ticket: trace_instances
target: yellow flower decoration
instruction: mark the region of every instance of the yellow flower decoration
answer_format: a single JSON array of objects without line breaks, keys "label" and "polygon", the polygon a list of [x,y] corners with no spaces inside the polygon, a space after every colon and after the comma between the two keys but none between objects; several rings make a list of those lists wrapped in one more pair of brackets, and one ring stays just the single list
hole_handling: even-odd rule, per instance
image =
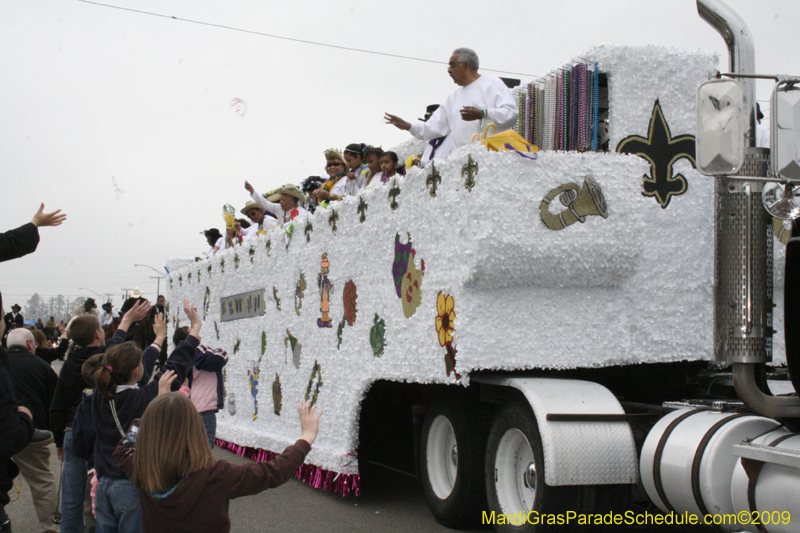
[{"label": "yellow flower decoration", "polygon": [[438,338],[441,346],[445,346],[447,343],[451,343],[453,340],[454,322],[456,317],[454,310],[454,298],[450,295],[446,295],[439,291],[437,302],[437,316],[435,320],[435,324],[438,334]]}]

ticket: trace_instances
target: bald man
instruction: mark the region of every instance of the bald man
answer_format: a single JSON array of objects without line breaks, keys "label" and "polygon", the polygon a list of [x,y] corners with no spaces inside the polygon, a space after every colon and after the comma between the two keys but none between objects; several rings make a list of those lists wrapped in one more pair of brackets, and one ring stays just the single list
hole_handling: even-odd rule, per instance
[{"label": "bald man", "polygon": [[[34,429],[47,431],[49,422],[49,407],[59,378],[51,366],[35,354],[36,347],[34,338],[31,332],[23,327],[10,331],[7,340],[9,365],[16,398],[20,405],[28,408],[32,415]],[[47,440],[29,443],[24,449],[12,457],[30,488],[37,516],[42,531],[53,532],[59,531],[52,521],[57,504],[57,487],[55,478],[50,468],[50,458],[53,439],[51,435]]]}]

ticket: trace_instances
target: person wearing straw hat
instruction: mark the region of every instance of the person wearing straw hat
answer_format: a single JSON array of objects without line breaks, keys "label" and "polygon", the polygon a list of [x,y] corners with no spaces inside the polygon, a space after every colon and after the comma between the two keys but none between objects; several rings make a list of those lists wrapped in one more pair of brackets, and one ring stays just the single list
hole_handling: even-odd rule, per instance
[{"label": "person wearing straw hat", "polygon": [[250,183],[245,180],[245,188],[251,195],[254,201],[266,211],[271,213],[276,216],[279,224],[286,225],[299,216],[306,216],[308,212],[302,205],[305,201],[305,197],[302,192],[297,186],[290,184],[285,185],[279,189],[267,199],[258,194]]},{"label": "person wearing straw hat", "polygon": [[246,216],[254,223],[243,231],[243,241],[249,240],[259,235],[263,235],[268,230],[278,224],[273,215],[265,216],[265,209],[254,201],[251,200],[246,203],[245,207],[241,209],[241,213]]}]

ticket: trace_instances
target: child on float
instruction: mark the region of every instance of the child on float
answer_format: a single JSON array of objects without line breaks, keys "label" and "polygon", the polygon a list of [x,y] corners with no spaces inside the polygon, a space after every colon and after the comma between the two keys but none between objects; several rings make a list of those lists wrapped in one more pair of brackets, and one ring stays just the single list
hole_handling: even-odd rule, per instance
[{"label": "child on float", "polygon": [[147,406],[159,394],[159,384],[177,377],[179,383],[183,382],[200,340],[199,334],[202,323],[194,306],[189,301],[184,301],[184,310],[191,322],[189,334],[170,355],[165,366],[167,373],[162,372],[151,382],[140,386],[140,381],[146,371],[142,363],[142,351],[134,342],[126,342],[112,346],[103,354],[95,355],[85,363],[93,376],[95,388],[87,409],[82,405],[74,421],[74,445],[76,449],[91,450],[98,481],[95,503],[96,521],[96,532],[101,533],[108,532],[131,533],[141,531],[141,507],[138,493],[131,482],[119,467],[113,454],[117,444],[134,419],[141,417]]},{"label": "child on float", "polygon": [[395,152],[388,151],[383,153],[380,162],[382,172],[374,177],[372,181],[372,185],[379,185],[388,183],[397,173],[396,171],[398,166],[398,157]]},{"label": "child on float", "polygon": [[379,175],[381,172],[381,159],[384,153],[381,147],[377,147],[367,146],[364,151],[365,162],[368,171],[366,172],[365,186],[368,186],[375,175]]},{"label": "child on float", "polygon": [[[216,424],[216,414],[224,405],[224,385],[222,371],[228,361],[228,353],[222,349],[213,349],[202,344],[196,348],[193,361],[193,367],[187,373],[187,377],[191,400],[199,413],[205,427],[211,448],[214,447]],[[185,326],[177,328],[173,336],[173,341],[176,347],[189,336],[189,328]]]},{"label": "child on float", "polygon": [[190,399],[179,393],[170,393],[159,396],[148,407],[141,419],[120,442],[115,454],[121,469],[131,478],[140,495],[142,503],[142,533],[165,532],[217,533],[230,531],[229,500],[242,496],[253,495],[287,482],[302,464],[318,433],[320,412],[309,402],[299,404],[300,421],[302,434],[299,440],[270,461],[238,465],[215,459],[208,444],[202,421]]}]

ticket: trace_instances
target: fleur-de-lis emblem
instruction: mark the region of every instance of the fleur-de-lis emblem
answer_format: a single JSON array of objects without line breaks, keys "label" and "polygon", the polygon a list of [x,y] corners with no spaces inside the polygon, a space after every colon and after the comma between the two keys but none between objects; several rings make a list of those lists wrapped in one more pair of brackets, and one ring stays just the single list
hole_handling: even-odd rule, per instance
[{"label": "fleur-de-lis emblem", "polygon": [[220,263],[221,267],[221,273],[223,273],[224,275],[225,269],[225,261],[223,258]]},{"label": "fleur-de-lis emblem", "polygon": [[267,256],[269,257],[271,252],[271,239],[267,239],[265,247],[266,247]]},{"label": "fleur-de-lis emblem", "polygon": [[673,175],[673,166],[679,159],[686,158],[695,168],[695,137],[691,135],[683,135],[673,138],[658,100],[656,100],[652,111],[647,138],[635,135],[630,136],[621,141],[617,147],[617,152],[637,155],[650,163],[650,176],[644,174],[643,179],[643,195],[649,197],[655,197],[664,210],[669,204],[672,196],[680,195],[686,192],[688,185],[685,177],[680,174]]},{"label": "fleur-de-lis emblem", "polygon": [[470,153],[467,163],[462,166],[461,171],[461,176],[465,178],[464,186],[470,193],[475,184],[475,176],[477,173],[479,168],[478,164],[474,162]]},{"label": "fleur-de-lis emblem", "polygon": [[199,284],[201,281],[201,270],[198,270],[197,275],[197,279]]},{"label": "fleur-de-lis emblem", "polygon": [[179,275],[179,285],[182,286],[182,275]]},{"label": "fleur-de-lis emblem", "polygon": [[430,197],[436,197],[437,185],[441,183],[441,176],[435,168],[435,164],[431,161],[431,166],[432,170],[431,174],[427,177],[426,181],[426,185],[430,188]]},{"label": "fleur-de-lis emblem", "polygon": [[331,228],[334,233],[337,231],[337,222],[339,218],[338,214],[335,210],[331,210],[333,211],[329,217],[328,222],[331,227]]},{"label": "fleur-de-lis emblem", "polygon": [[359,212],[360,216],[360,223],[364,223],[366,219],[366,211],[368,208],[368,204],[364,201],[363,197],[360,197],[359,206],[358,204],[357,211]]},{"label": "fleur-de-lis emblem", "polygon": [[234,257],[235,270],[238,270],[240,261],[240,259],[237,252]]},{"label": "fleur-de-lis emblem", "polygon": [[252,247],[249,249],[249,253],[251,264],[254,262],[255,251]]},{"label": "fleur-de-lis emblem", "polygon": [[307,222],[305,228],[304,227],[304,232],[307,242],[310,242],[310,235],[313,230],[313,225],[309,222]]},{"label": "fleur-de-lis emblem", "polygon": [[192,275],[192,273],[188,273],[187,278],[187,283],[191,283]]},{"label": "fleur-de-lis emblem", "polygon": [[391,200],[390,206],[392,210],[396,210],[399,205],[396,200],[397,196],[401,193],[401,189],[396,185],[396,181],[394,181],[392,187],[389,191],[388,196]]},{"label": "fleur-de-lis emblem", "polygon": [[208,265],[207,272],[208,270],[208,275],[211,276],[212,269],[212,265]]}]

